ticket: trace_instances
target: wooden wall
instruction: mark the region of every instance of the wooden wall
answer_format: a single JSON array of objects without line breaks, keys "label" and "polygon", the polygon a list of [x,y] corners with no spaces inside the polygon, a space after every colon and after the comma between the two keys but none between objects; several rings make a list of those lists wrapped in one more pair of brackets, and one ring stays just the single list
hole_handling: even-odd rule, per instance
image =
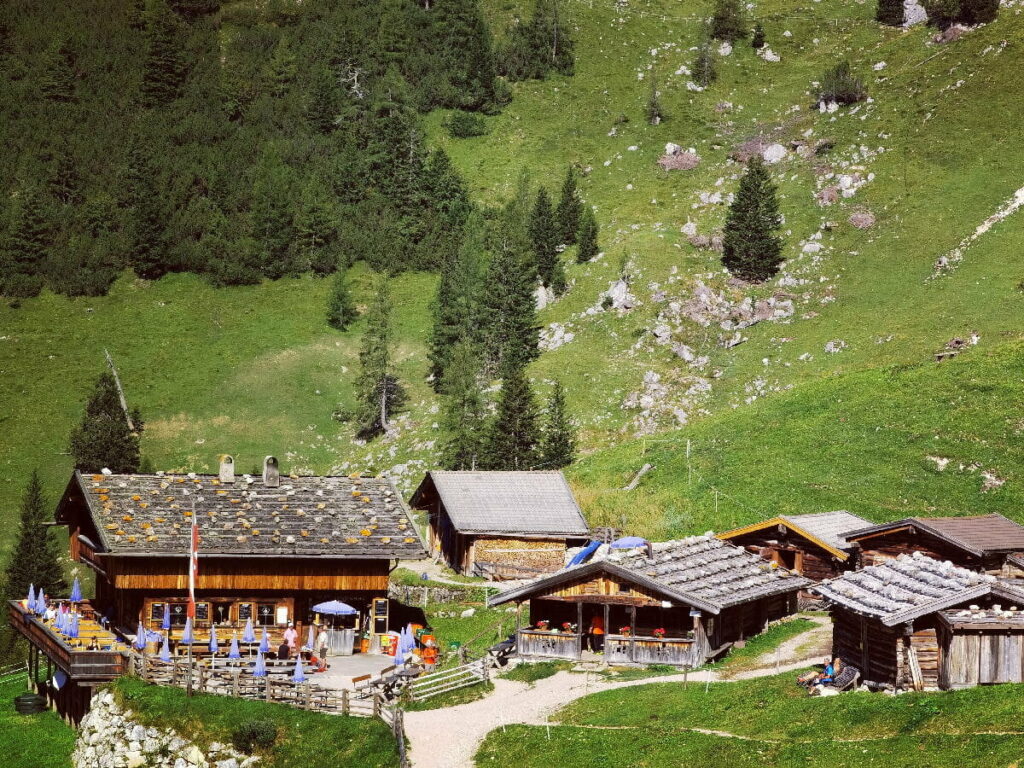
[{"label": "wooden wall", "polygon": [[963,628],[952,628],[944,625],[939,628],[939,638],[943,649],[938,684],[943,688],[964,688],[982,684],[1013,682],[1017,683],[1024,682],[1024,629],[1018,628],[1000,631],[986,630],[982,631]]},{"label": "wooden wall", "polygon": [[771,596],[725,609],[715,618],[713,632],[709,633],[712,647],[716,648],[726,643],[747,639],[761,633],[767,623],[795,613],[797,609],[797,590],[793,592]]},{"label": "wooden wall", "polygon": [[729,541],[783,567],[794,569],[802,575],[815,581],[820,581],[837,576],[846,569],[846,565],[831,553],[803,537],[796,534],[784,527],[775,526],[732,537]]},{"label": "wooden wall", "polygon": [[476,562],[494,563],[499,565],[522,566],[542,572],[552,573],[561,569],[565,563],[566,542],[564,538],[538,539],[528,539],[509,537],[482,536],[474,539],[471,549],[471,561],[468,566],[471,570]]},{"label": "wooden wall", "polygon": [[833,611],[833,654],[860,669],[862,681],[883,684],[895,685],[902,683],[904,655],[898,650],[903,641],[896,629],[884,626],[879,621],[836,607]]},{"label": "wooden wall", "polygon": [[894,559],[902,554],[911,554],[915,551],[919,551],[926,555],[939,560],[948,560],[959,566],[975,570],[982,570],[982,560],[942,540],[920,531],[914,532],[905,529],[866,538],[858,542],[857,567],[863,567]]},{"label": "wooden wall", "polygon": [[581,598],[614,598],[614,602],[642,606],[661,606],[662,598],[643,587],[605,575],[594,578],[561,585],[537,597],[548,599],[566,599],[577,601]]}]

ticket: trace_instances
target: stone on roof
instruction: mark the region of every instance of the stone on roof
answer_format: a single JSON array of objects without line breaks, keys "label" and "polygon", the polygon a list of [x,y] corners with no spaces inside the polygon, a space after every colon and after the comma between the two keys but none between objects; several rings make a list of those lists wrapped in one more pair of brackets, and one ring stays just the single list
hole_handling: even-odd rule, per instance
[{"label": "stone on roof", "polygon": [[844,534],[854,530],[868,526],[870,522],[845,510],[797,515],[785,515],[781,517],[832,547],[842,550],[850,546]]},{"label": "stone on roof", "polygon": [[432,482],[455,529],[463,533],[486,533],[535,535],[588,536],[589,528],[562,473],[558,471],[430,471],[413,498],[414,505],[426,485]]},{"label": "stone on roof", "polygon": [[239,475],[233,483],[223,483],[217,475],[127,474],[74,474],[83,493],[100,538],[100,549],[120,555],[187,555],[193,513],[201,536],[200,555],[318,556],[344,558],[415,558],[423,556],[423,545],[399,493],[387,478],[353,476],[329,477],[281,477],[279,486],[267,487],[260,478]]}]

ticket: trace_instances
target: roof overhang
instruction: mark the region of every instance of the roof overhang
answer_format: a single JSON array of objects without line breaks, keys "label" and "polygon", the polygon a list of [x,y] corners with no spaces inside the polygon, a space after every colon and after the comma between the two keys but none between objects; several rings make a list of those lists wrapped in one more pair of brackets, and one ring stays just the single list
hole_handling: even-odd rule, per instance
[{"label": "roof overhang", "polygon": [[743,535],[776,526],[781,525],[825,550],[841,561],[848,560],[849,553],[830,545],[782,516],[777,516],[767,520],[717,534],[717,539],[728,540]]},{"label": "roof overhang", "polygon": [[923,518],[905,518],[900,520],[869,527],[844,534],[849,541],[854,542],[880,535],[897,532],[906,529],[914,529],[922,531],[931,536],[939,539],[972,555],[979,557],[983,556],[984,552],[928,524],[927,519]]}]

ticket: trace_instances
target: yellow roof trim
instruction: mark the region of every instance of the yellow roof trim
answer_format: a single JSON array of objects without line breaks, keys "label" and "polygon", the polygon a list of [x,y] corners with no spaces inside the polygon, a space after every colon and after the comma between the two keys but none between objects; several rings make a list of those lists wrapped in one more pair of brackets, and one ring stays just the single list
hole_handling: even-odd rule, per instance
[{"label": "yellow roof trim", "polygon": [[776,516],[767,520],[745,526],[717,534],[715,538],[727,540],[776,525],[782,525],[791,531],[814,543],[842,561],[848,560],[849,554],[830,545],[788,520],[780,516]]}]

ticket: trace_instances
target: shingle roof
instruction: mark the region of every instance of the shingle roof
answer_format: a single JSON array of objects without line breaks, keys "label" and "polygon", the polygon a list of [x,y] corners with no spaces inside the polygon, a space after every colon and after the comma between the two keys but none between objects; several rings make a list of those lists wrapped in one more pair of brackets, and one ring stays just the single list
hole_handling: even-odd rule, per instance
[{"label": "shingle roof", "polygon": [[540,535],[587,536],[589,528],[562,473],[557,471],[502,471],[486,472],[464,471],[430,471],[410,501],[416,507],[425,488],[432,482],[454,527],[460,532]]},{"label": "shingle roof", "polygon": [[808,533],[838,549],[844,549],[849,546],[845,534],[856,529],[864,527],[871,523],[867,520],[844,510],[797,515],[783,515],[783,519],[791,522]]},{"label": "shingle roof", "polygon": [[566,581],[571,581],[602,571],[621,576],[669,597],[716,614],[725,608],[769,596],[795,591],[811,584],[809,580],[774,566],[763,559],[732,544],[709,535],[653,544],[653,558],[648,558],[645,550],[612,552],[607,559],[565,569],[554,575],[539,578],[501,593],[489,600],[492,605],[524,598]]},{"label": "shingle roof", "polygon": [[992,593],[1004,594],[1018,600],[1024,600],[1024,591],[997,581],[994,577],[956,566],[950,562],[933,559],[919,552],[910,555],[904,554],[893,560],[848,573],[817,585],[814,590],[833,603],[862,614],[878,618],[883,624],[891,626]]},{"label": "shingle roof", "polygon": [[978,556],[986,552],[1007,552],[1024,550],[1024,527],[999,514],[981,516],[909,518],[849,532],[851,540],[892,529],[908,526],[914,526]]},{"label": "shingle roof", "polygon": [[77,483],[84,494],[104,551],[124,555],[165,554],[187,555],[193,507],[201,536],[200,553],[206,555],[317,556],[343,558],[415,558],[423,555],[423,545],[400,496],[389,479],[365,477],[281,477],[279,487],[266,487],[259,478],[238,477],[233,484],[221,483],[217,476],[188,474],[83,475],[76,472],[68,491]]}]

